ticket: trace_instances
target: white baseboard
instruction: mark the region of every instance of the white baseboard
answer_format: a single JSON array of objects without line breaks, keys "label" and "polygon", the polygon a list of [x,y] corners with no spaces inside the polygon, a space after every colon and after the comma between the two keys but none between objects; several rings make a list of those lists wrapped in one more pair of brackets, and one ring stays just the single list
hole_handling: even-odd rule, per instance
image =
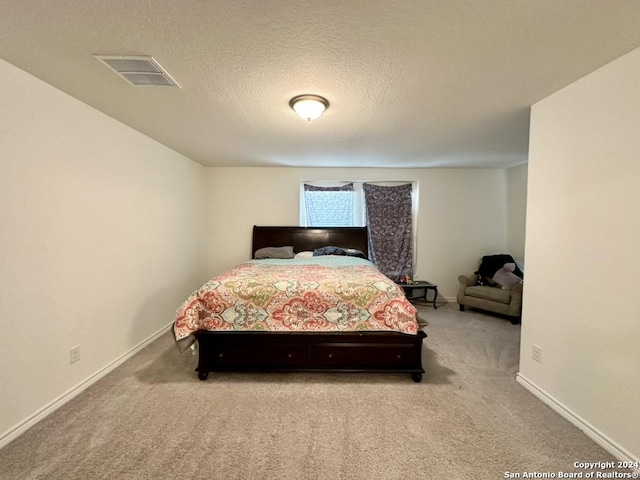
[{"label": "white baseboard", "polygon": [[0,436],[0,448],[2,448],[30,428],[68,402],[137,353],[145,347],[155,341],[169,329],[173,324],[173,322],[165,326],[137,345],[92,375],[88,377],[52,401]]},{"label": "white baseboard", "polygon": [[564,405],[555,399],[519,373],[518,372],[516,379],[521,385],[572,424],[578,428],[599,445],[616,457],[620,461],[635,463],[640,462],[640,459],[634,458],[631,454],[593,426],[588,422],[577,415]]}]

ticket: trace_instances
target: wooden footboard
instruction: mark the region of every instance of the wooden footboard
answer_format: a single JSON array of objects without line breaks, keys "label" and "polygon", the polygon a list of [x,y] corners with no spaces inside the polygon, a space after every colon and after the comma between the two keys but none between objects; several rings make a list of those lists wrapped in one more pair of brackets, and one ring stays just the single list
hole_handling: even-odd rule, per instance
[{"label": "wooden footboard", "polygon": [[205,381],[210,371],[246,371],[279,372],[304,371],[311,372],[386,372],[409,373],[415,382],[420,382],[424,372],[421,361],[422,341],[427,335],[422,330],[416,335],[388,332],[295,333],[263,332],[216,332],[200,331],[195,333],[199,346],[199,360],[196,370],[200,379]]}]

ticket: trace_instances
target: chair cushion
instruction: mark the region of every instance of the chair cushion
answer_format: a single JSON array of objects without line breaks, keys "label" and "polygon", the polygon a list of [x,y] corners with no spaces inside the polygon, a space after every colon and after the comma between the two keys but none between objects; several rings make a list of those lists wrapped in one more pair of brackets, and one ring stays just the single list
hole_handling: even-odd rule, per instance
[{"label": "chair cushion", "polygon": [[470,286],[465,289],[465,294],[469,296],[497,302],[505,304],[509,304],[511,299],[511,292],[508,290],[504,290],[500,288],[484,286]]}]

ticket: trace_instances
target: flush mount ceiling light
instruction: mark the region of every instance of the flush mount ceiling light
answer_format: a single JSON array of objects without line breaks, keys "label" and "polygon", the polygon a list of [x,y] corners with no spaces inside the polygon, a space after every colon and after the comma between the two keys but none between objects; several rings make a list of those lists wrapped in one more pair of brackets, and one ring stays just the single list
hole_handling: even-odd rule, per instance
[{"label": "flush mount ceiling light", "polygon": [[294,97],[289,101],[289,106],[302,118],[308,121],[316,119],[322,115],[322,114],[329,106],[328,100],[323,97],[316,95],[307,94]]}]

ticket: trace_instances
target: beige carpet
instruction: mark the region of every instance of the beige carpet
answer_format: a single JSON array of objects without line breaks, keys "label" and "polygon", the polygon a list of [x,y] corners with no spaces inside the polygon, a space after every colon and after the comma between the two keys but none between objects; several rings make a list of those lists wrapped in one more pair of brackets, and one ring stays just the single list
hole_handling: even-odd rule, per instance
[{"label": "beige carpet", "polygon": [[199,381],[193,371],[196,358],[178,352],[167,334],[0,451],[0,478],[13,480],[42,479],[81,480],[104,479],[279,479],[503,479],[506,472],[546,472],[573,471],[573,462],[612,461],[613,457],[516,383],[520,327],[500,318],[471,311],[460,313],[454,303],[435,310],[429,306],[419,307],[429,322],[422,363],[427,371],[421,384],[412,383],[409,374],[211,374],[206,382]]}]

